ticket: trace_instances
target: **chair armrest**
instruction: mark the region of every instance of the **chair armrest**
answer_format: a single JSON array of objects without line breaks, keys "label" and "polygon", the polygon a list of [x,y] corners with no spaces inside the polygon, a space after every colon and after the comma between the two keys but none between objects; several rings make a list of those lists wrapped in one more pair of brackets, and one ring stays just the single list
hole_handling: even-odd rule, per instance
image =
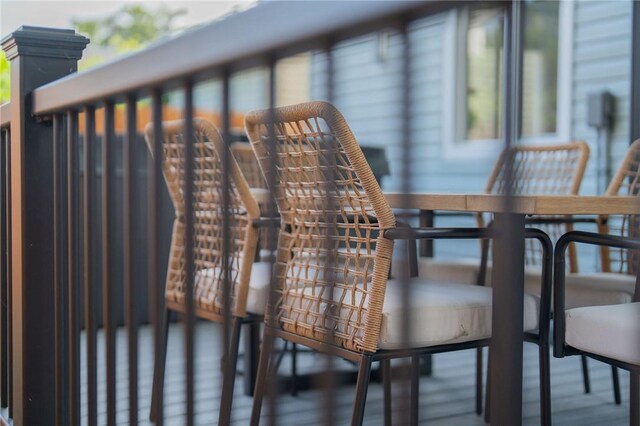
[{"label": "chair armrest", "polygon": [[431,239],[482,239],[491,238],[491,231],[486,228],[424,228],[398,227],[384,230],[384,237],[393,240],[408,240]]},{"label": "chair armrest", "polygon": [[525,218],[525,224],[561,224],[584,223],[592,223],[597,224],[603,222],[597,217],[586,217],[564,216],[559,217],[557,216],[550,217],[542,216],[533,216]]},{"label": "chair armrest", "polygon": [[579,243],[628,249],[635,249],[640,250],[640,240],[619,236],[580,231],[572,231],[565,234],[557,241],[554,253],[554,313],[554,356],[559,358],[566,356],[565,335],[565,252],[570,243]]}]

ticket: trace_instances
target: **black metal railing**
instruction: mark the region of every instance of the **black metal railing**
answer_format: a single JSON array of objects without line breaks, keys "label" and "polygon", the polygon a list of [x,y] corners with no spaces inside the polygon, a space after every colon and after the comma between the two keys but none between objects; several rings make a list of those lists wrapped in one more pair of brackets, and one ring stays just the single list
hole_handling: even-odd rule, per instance
[{"label": "black metal railing", "polygon": [[[164,277],[167,263],[161,240],[166,233],[162,174],[163,98],[170,91],[182,95],[186,138],[184,193],[186,241],[193,241],[193,142],[194,88],[200,83],[214,80],[223,86],[220,108],[222,136],[231,136],[229,85],[235,72],[261,66],[269,72],[267,107],[276,106],[276,62],[291,55],[316,50],[330,52],[337,42],[390,27],[402,34],[402,116],[401,147],[406,165],[411,158],[411,48],[406,32],[411,21],[470,2],[397,2],[331,2],[268,2],[84,73],[75,73],[76,63],[88,40],[72,32],[25,27],[4,38],[3,46],[12,65],[21,68],[11,104],[0,107],[1,142],[0,147],[0,218],[1,344],[0,399],[4,412],[16,425],[51,424],[59,425],[137,423],[143,419],[139,414],[139,329],[143,316],[151,325],[155,360],[163,358]],[[521,70],[521,2],[494,2],[506,10],[505,49],[504,133],[507,147],[516,139],[519,117],[518,101]],[[184,325],[185,423],[195,423],[195,351],[194,260],[192,244],[185,244],[185,311],[181,319]],[[504,380],[493,380],[492,423],[515,424],[521,422],[522,392],[506,387]],[[510,257],[525,237],[519,218],[505,213],[497,219],[496,229],[512,229],[497,241],[504,282],[517,274]],[[503,375],[522,379],[522,347],[494,347]],[[154,136],[149,157],[141,152],[139,105],[150,105]],[[116,337],[118,305],[123,304],[126,336],[126,375],[118,375]],[[163,392],[161,386],[151,411],[156,424],[163,424]],[[495,303],[509,306],[509,299],[522,299],[522,289],[514,287]],[[503,341],[519,340],[522,329],[497,329]],[[118,377],[127,377],[127,399],[117,399]],[[510,323],[510,309],[497,310],[493,323]],[[334,97],[333,66],[327,68],[327,98]],[[122,134],[117,132],[116,113],[124,109],[125,124]],[[227,347],[232,323],[226,314],[223,347]],[[404,191],[411,191],[409,168],[402,173]],[[105,390],[98,390],[98,371],[106,377]],[[146,301],[139,292],[140,281],[146,281]],[[23,55],[32,55],[33,62],[13,61]],[[102,356],[98,352],[98,333],[104,341]],[[327,392],[327,407],[332,407],[333,393]],[[149,306],[148,315],[139,314],[145,303]],[[98,407],[104,398],[105,411],[98,413]],[[102,117],[103,128],[97,128],[97,116]],[[275,404],[272,400],[272,421],[275,425]],[[117,415],[127,411],[126,421]],[[433,249],[425,243],[425,253]],[[87,388],[83,399],[82,382]],[[328,422],[335,420],[326,412]]]},{"label": "black metal railing", "polygon": [[11,172],[10,149],[10,142],[11,138],[10,127],[9,104],[3,104],[0,108],[0,175],[2,179],[0,183],[0,409],[5,410],[9,416],[8,408],[12,405],[12,395],[10,391],[12,384],[12,365],[11,358],[12,336],[12,323],[11,318],[12,314],[11,303],[12,298],[11,277],[11,223],[10,182],[8,178]]}]

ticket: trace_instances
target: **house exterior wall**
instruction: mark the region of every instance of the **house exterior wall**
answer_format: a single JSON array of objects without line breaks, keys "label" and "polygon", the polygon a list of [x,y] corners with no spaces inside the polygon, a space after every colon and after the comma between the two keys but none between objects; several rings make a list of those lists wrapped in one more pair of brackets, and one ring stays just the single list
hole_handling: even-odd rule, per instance
[{"label": "house exterior wall", "polygon": [[614,171],[626,152],[629,142],[630,116],[631,27],[632,21],[632,1],[577,1],[574,6],[573,35],[572,91],[571,126],[573,139],[585,140],[591,148],[591,157],[582,186],[582,194],[596,194],[597,131],[587,125],[587,97],[589,93],[604,90],[611,92],[615,97],[615,108],[614,127],[611,137],[611,166]]},{"label": "house exterior wall", "polygon": [[[383,189],[391,191],[402,189],[401,169],[410,166],[411,189],[415,191],[454,192],[481,192],[497,155],[497,150],[478,156],[452,156],[445,153],[443,140],[446,132],[448,98],[453,98],[450,72],[445,63],[452,42],[447,37],[447,12],[414,23],[410,28],[412,92],[411,165],[401,164],[401,40],[399,35],[369,35],[338,45],[334,51],[334,103],[342,112],[362,145],[385,147],[392,174],[382,180]],[[628,147],[632,0],[608,1],[575,0],[570,6],[568,54],[560,59],[571,62],[568,67],[569,96],[568,109],[570,139],[584,139],[591,147],[591,156],[580,193],[596,194],[597,132],[586,124],[586,100],[589,93],[606,89],[615,96],[615,126],[611,136],[611,166],[614,171]],[[326,56],[320,52],[311,58],[311,99],[326,99]],[[477,245],[448,241],[435,244],[439,256],[477,255]],[[474,226],[473,218],[440,219],[436,225],[451,225]]]},{"label": "house exterior wall", "polygon": [[[386,148],[392,174],[384,178],[382,183],[385,190],[399,190],[402,186],[400,172],[405,165],[401,163],[401,101],[402,51],[400,35],[394,34],[389,36],[388,47],[384,53],[384,35],[375,34],[366,36],[338,45],[334,52],[334,102],[344,115],[361,144]],[[412,91],[411,141],[414,148],[411,154],[411,188],[417,191],[481,191],[485,185],[483,179],[478,180],[476,176],[487,176],[495,157],[482,159],[451,160],[444,158],[442,141],[443,127],[443,68],[443,28],[446,15],[439,15],[415,22],[410,28]],[[326,55],[317,53],[312,60],[311,99],[326,99]]]}]

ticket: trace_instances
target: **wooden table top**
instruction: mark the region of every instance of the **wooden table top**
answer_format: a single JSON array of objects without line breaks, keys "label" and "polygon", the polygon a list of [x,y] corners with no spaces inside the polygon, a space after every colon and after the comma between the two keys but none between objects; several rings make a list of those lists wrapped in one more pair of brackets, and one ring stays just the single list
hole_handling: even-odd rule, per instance
[{"label": "wooden table top", "polygon": [[[510,211],[516,213],[534,215],[597,215],[636,214],[640,213],[640,197],[627,196],[533,195],[529,196],[513,196]],[[478,194],[430,193],[413,193],[385,192],[385,196],[391,207],[411,209],[453,211],[498,213],[506,211],[506,197],[500,195]],[[268,190],[260,188],[252,188],[251,192],[259,203],[267,202],[269,194]]]},{"label": "wooden table top", "polygon": [[[542,215],[574,215],[585,214],[592,215],[635,214],[640,213],[640,198],[633,196],[589,196],[569,195],[565,196],[555,195],[534,195],[530,196],[513,196],[510,211],[521,214]],[[492,212],[496,213],[506,211],[506,197],[500,195],[478,194],[440,194],[418,193],[405,194],[401,193],[384,193],[391,207],[428,210],[439,210],[477,212]]]}]

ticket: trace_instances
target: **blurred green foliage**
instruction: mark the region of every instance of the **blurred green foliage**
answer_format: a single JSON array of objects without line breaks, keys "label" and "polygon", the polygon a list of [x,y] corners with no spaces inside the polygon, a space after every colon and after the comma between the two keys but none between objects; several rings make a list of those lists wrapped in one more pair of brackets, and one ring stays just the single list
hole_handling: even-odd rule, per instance
[{"label": "blurred green foliage", "polygon": [[9,101],[10,97],[10,79],[9,64],[5,56],[4,52],[0,52],[0,104]]},{"label": "blurred green foliage", "polygon": [[147,9],[140,5],[126,5],[116,12],[104,18],[96,19],[73,19],[72,23],[76,30],[90,38],[92,45],[111,47],[115,48],[119,53],[127,52],[138,49],[166,34],[170,33],[174,28],[174,20],[187,12],[183,9],[177,10],[171,10],[164,5],[152,11]]},{"label": "blurred green foliage", "polygon": [[[78,32],[89,37],[92,45],[114,48],[119,54],[139,49],[176,29],[174,20],[187,12],[183,9],[170,10],[165,4],[154,10],[150,10],[140,5],[134,4],[124,6],[116,12],[103,18],[93,19],[73,19],[72,24]],[[0,52],[0,104],[10,100],[10,78],[9,65],[3,52]],[[99,55],[91,55],[81,61],[78,67],[82,70],[103,62],[104,58]]]}]

